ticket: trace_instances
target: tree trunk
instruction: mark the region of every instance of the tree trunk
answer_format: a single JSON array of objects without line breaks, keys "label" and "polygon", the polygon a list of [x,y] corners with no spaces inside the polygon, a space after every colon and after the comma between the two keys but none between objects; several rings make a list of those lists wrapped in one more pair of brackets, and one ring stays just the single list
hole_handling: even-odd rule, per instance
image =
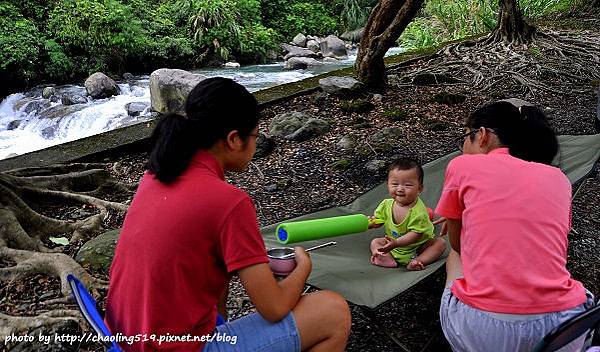
[{"label": "tree trunk", "polygon": [[498,24],[492,36],[493,40],[497,42],[503,41],[509,43],[529,43],[533,38],[535,32],[535,28],[527,23],[524,19],[522,14],[518,8],[516,0],[499,0],[499,7]]},{"label": "tree trunk", "polygon": [[395,42],[404,30],[413,19],[425,0],[381,0],[375,7],[370,15],[360,42],[360,47],[355,66],[358,73],[358,77],[367,87],[376,88],[383,86],[385,83],[385,73],[384,56],[388,49],[393,46]]}]

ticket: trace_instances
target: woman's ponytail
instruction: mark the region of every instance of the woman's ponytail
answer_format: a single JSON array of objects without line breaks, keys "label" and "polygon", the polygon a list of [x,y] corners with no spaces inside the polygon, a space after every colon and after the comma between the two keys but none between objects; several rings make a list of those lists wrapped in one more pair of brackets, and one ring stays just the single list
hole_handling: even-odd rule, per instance
[{"label": "woman's ponytail", "polygon": [[518,107],[509,101],[499,101],[481,107],[471,114],[467,122],[467,126],[474,129],[482,127],[493,129],[498,137],[501,144],[509,148],[509,153],[513,156],[528,161],[547,164],[551,164],[558,151],[558,141],[555,133],[549,124],[545,115],[539,108],[525,104]]},{"label": "woman's ponytail", "polygon": [[156,126],[151,137],[151,142],[153,146],[146,168],[155,175],[157,179],[164,183],[169,183],[175,180],[187,167],[190,161],[198,149],[198,146],[193,142],[198,140],[192,137],[195,129],[192,122],[180,115],[176,114],[171,114],[161,117]]},{"label": "woman's ponytail", "polygon": [[510,154],[521,159],[550,165],[558,152],[559,147],[558,140],[554,131],[549,124],[544,113],[538,107],[524,105],[520,109],[520,138],[516,138],[513,144],[509,146]]}]

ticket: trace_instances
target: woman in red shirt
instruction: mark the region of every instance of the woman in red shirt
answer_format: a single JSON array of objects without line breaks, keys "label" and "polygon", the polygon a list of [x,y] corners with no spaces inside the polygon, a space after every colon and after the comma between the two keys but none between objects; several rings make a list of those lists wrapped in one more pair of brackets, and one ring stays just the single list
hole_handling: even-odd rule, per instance
[{"label": "woman in red shirt", "polygon": [[[242,86],[229,79],[212,78],[201,81],[191,92],[186,103],[186,117],[170,115],[160,119],[152,136],[154,146],[144,175],[125,219],[111,268],[106,320],[113,334],[120,333],[130,339],[120,346],[131,351],[294,351],[306,350],[344,351],[350,328],[350,315],[347,302],[339,295],[328,290],[302,296],[301,292],[312,267],[310,258],[301,247],[296,247],[296,269],[286,278],[278,283],[270,270],[263,240],[259,231],[254,204],[245,192],[227,183],[224,177],[224,171],[238,172],[246,169],[255,152],[258,133],[258,107],[255,98]],[[257,310],[254,314],[215,327],[218,314],[226,318],[225,304],[230,277],[237,274]]]},{"label": "woman in red shirt", "polygon": [[[523,101],[512,102],[502,101],[477,109],[467,120],[468,131],[457,141],[464,153],[450,162],[446,171],[443,191],[436,212],[447,219],[446,223],[452,250],[447,260],[447,287],[442,297],[440,316],[443,331],[454,351],[530,351],[547,334],[562,322],[580,313],[594,304],[592,295],[577,281],[571,278],[566,268],[568,236],[570,230],[571,186],[566,176],[551,164],[558,151],[558,141],[543,112],[532,106],[522,105]],[[583,337],[567,348],[581,349]]]}]

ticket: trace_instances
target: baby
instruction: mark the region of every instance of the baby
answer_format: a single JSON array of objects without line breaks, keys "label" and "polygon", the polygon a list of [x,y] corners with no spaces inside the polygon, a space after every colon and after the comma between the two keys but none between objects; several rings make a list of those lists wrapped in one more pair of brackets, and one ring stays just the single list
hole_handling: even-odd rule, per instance
[{"label": "baby", "polygon": [[446,244],[442,238],[435,238],[434,231],[434,226],[431,221],[426,207],[419,195],[423,189],[423,169],[417,161],[406,158],[401,158],[393,161],[388,170],[387,188],[391,198],[383,200],[369,219],[369,228],[376,228],[383,225],[385,230],[385,236],[373,239],[370,245],[371,253],[371,263],[378,266],[389,267],[396,267],[400,265],[406,265],[407,270],[423,270],[427,265],[439,259],[444,252]]}]

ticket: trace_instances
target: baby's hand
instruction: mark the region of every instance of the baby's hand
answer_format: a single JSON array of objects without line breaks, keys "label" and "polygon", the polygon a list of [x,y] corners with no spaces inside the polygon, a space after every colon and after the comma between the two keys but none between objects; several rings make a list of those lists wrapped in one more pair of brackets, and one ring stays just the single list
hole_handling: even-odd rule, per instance
[{"label": "baby's hand", "polygon": [[382,247],[378,249],[378,251],[384,254],[389,252],[398,246],[395,240],[391,239],[386,236],[385,238],[387,243]]},{"label": "baby's hand", "polygon": [[368,222],[369,226],[368,227],[369,229],[373,228],[377,228],[382,226],[384,224],[384,220],[377,218],[374,216],[369,216],[368,218]]}]

